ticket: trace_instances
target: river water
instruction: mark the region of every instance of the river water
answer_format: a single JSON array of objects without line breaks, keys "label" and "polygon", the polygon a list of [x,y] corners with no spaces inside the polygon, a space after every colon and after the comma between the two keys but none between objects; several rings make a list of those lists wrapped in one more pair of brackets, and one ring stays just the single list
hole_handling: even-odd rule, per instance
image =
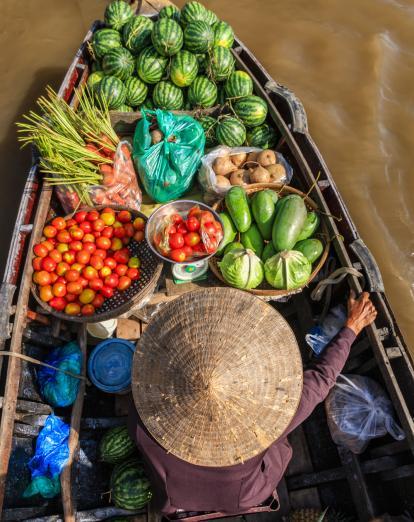
[{"label": "river water", "polygon": [[[371,249],[378,262],[384,279],[387,295],[408,343],[414,347],[414,177],[412,172],[414,155],[414,4],[412,0],[278,0],[205,0],[205,4],[233,26],[237,34],[256,55],[275,80],[289,87],[303,102],[307,112],[310,131],[324,156],[362,237]],[[2,225],[0,260],[1,267],[7,255],[9,239],[29,161],[28,154],[19,152],[15,137],[14,121],[30,108],[47,83],[57,87],[90,23],[103,13],[106,0],[25,0],[24,7],[12,0],[1,0],[0,68],[3,72],[0,93],[0,148],[2,168],[2,188],[0,192],[0,221]]]}]

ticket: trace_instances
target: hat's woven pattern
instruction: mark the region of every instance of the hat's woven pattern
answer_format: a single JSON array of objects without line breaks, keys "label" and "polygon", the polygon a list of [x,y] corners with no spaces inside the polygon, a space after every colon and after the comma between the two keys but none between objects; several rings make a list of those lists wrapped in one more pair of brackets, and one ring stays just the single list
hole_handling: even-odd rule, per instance
[{"label": "hat's woven pattern", "polygon": [[294,416],[300,399],[303,378],[301,357],[295,337],[289,326],[280,314],[268,304],[245,292],[227,288],[213,288],[187,294],[166,305],[155,317],[142,335],[134,356],[132,386],[136,407],[143,422],[154,438],[168,451],[180,458],[194,464],[208,466],[227,466],[243,462],[264,450],[282,434]]}]

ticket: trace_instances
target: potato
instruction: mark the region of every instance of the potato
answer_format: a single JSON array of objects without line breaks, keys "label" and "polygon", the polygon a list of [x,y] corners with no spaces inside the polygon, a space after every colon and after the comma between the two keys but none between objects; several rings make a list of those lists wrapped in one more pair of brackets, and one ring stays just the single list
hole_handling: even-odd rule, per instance
[{"label": "potato", "polygon": [[237,167],[231,162],[230,158],[227,154],[226,156],[218,157],[214,160],[213,165],[212,167],[216,175],[227,176],[229,175],[236,170],[237,170]]},{"label": "potato", "polygon": [[239,167],[245,162],[247,157],[247,153],[241,153],[237,154],[234,154],[230,156],[230,159],[235,166],[238,167]]},{"label": "potato", "polygon": [[257,161],[257,158],[258,152],[250,152],[247,156],[247,157],[246,161],[248,162],[253,161]]},{"label": "potato", "polygon": [[231,186],[231,182],[230,181],[227,177],[219,175],[217,176],[216,177],[216,183],[215,181],[216,186],[223,187]]},{"label": "potato", "polygon": [[151,142],[153,145],[158,143],[162,141],[164,137],[163,133],[159,130],[157,129],[150,132],[151,138]]},{"label": "potato", "polygon": [[259,165],[259,166],[255,168],[253,172],[250,175],[250,179],[251,183],[268,183],[270,180],[270,175],[268,171],[263,167]]},{"label": "potato", "polygon": [[248,184],[250,179],[249,172],[245,170],[241,169],[237,170],[231,174],[230,181],[231,185],[241,185]]},{"label": "potato", "polygon": [[264,167],[266,167],[270,165],[275,164],[277,160],[276,154],[274,151],[270,150],[264,150],[257,155],[257,160],[260,165]]},{"label": "potato", "polygon": [[286,171],[283,165],[281,164],[276,164],[274,165],[270,165],[265,168],[269,171],[270,178],[270,182],[273,183],[279,183],[283,181],[281,180],[284,180],[286,176]]}]

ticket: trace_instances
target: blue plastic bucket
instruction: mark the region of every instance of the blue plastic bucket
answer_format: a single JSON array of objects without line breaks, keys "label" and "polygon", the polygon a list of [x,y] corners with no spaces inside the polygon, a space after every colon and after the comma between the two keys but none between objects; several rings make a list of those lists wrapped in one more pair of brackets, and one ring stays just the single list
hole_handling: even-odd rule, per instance
[{"label": "blue plastic bucket", "polygon": [[133,355],[135,350],[134,344],[128,341],[121,339],[108,339],[98,344],[91,353],[88,363],[88,371],[89,377],[93,384],[101,390],[110,393],[124,393],[129,390],[131,383],[131,375]]}]

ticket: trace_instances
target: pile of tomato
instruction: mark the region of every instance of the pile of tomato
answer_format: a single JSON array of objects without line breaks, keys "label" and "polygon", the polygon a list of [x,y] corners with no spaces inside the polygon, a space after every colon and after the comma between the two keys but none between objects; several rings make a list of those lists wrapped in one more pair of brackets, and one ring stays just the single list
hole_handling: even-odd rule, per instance
[{"label": "pile of tomato", "polygon": [[153,242],[159,252],[164,256],[175,262],[182,262],[189,261],[214,253],[217,249],[223,237],[223,231],[221,223],[216,220],[212,212],[205,210],[201,210],[198,206],[194,206],[188,212],[186,216],[178,213],[173,213],[164,217],[162,222],[156,228],[156,232],[153,238]]},{"label": "pile of tomato", "polygon": [[138,216],[134,221],[130,212],[126,210],[117,212],[108,207],[102,210],[80,211],[71,218],[56,217],[44,228],[42,241],[34,246],[33,251],[35,256],[32,262],[34,270],[33,279],[38,288],[38,294],[41,300],[48,303],[54,309],[72,316],[82,315],[87,316],[91,315],[104,304],[105,300],[111,298],[117,290],[123,291],[130,287],[133,281],[140,279],[140,258],[131,256],[128,246],[132,238],[139,242],[144,239],[145,220]]}]

